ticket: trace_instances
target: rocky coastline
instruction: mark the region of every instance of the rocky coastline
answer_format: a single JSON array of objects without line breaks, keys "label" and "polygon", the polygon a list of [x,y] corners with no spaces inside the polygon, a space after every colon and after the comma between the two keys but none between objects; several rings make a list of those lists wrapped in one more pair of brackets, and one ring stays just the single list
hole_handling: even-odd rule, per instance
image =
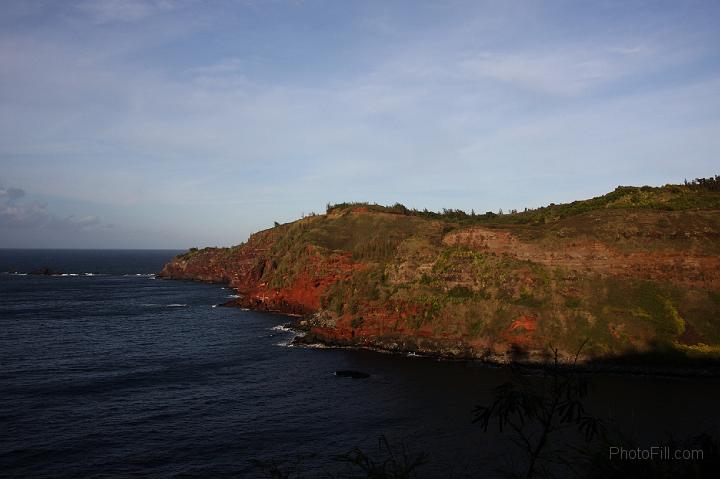
[{"label": "rocky coastline", "polygon": [[720,190],[699,191],[688,185],[669,185],[665,187],[620,188],[604,197],[500,217],[491,214],[472,216],[454,210],[441,214],[408,210],[402,206],[384,207],[352,204],[329,207],[326,214],[316,215],[255,233],[245,243],[229,248],[192,249],[165,265],[158,278],[224,283],[239,295],[225,305],[294,316],[294,326],[305,333],[295,344],[358,348],[495,364],[547,365],[556,361],[565,366],[578,363],[585,369],[715,374],[720,356]]}]

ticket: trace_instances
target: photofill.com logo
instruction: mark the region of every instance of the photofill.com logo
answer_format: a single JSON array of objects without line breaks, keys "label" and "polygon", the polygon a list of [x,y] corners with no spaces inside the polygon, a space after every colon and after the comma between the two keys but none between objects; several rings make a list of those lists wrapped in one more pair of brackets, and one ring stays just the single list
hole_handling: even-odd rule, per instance
[{"label": "photofill.com logo", "polygon": [[619,446],[609,446],[609,460],[702,460],[705,452],[701,449],[674,449],[667,446],[655,446],[647,448],[636,448],[630,449]]}]

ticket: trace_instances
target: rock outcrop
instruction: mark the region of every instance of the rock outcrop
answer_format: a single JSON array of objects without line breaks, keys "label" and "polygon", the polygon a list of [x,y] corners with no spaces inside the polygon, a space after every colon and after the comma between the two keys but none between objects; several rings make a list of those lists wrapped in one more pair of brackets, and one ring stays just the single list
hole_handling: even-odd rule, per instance
[{"label": "rock outcrop", "polygon": [[399,205],[390,208],[371,205],[340,205],[329,209],[327,214],[312,216],[251,235],[247,242],[235,247],[192,250],[168,263],[158,276],[165,278],[227,283],[240,295],[231,305],[301,316],[297,323],[309,331],[302,341],[459,357],[507,359],[523,356],[540,360],[552,348],[568,359],[584,343],[583,359],[659,350],[681,351],[694,356],[720,353],[720,192],[673,185],[655,189],[624,187],[604,197],[510,215],[469,215],[452,210],[444,214],[410,211]]}]

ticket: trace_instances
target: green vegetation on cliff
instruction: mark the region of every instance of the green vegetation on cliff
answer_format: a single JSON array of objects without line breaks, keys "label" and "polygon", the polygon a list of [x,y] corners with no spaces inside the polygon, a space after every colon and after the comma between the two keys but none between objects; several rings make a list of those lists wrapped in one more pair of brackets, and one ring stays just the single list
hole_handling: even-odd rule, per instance
[{"label": "green vegetation on cliff", "polygon": [[652,351],[678,351],[691,356],[718,355],[720,341],[720,176],[660,187],[620,187],[606,196],[509,214],[468,214],[457,209],[434,212],[411,210],[399,204],[387,207],[362,203],[329,204],[325,215],[314,215],[258,233],[245,244],[231,248],[192,250],[174,261],[184,274],[170,268],[168,276],[193,277],[192,271],[210,263],[219,267],[218,278],[227,279],[254,305],[262,304],[269,309],[315,312],[308,324],[319,327],[328,340],[358,341],[381,348],[412,337],[430,341],[428,348],[459,344],[476,356],[511,350],[542,350],[550,345],[571,352],[587,339],[586,354],[597,357]]},{"label": "green vegetation on cliff", "polygon": [[681,185],[667,185],[659,187],[645,186],[640,187],[626,186],[618,186],[613,192],[591,199],[574,201],[566,204],[552,204],[540,208],[521,211],[510,211],[505,214],[490,212],[480,214],[470,213],[457,209],[444,209],[440,212],[410,209],[398,203],[392,206],[384,206],[366,203],[344,203],[327,206],[327,213],[362,207],[370,211],[416,216],[468,224],[534,224],[554,222],[572,216],[603,209],[653,209],[671,211],[680,211],[696,209],[720,209],[720,175],[709,178],[699,178]]}]

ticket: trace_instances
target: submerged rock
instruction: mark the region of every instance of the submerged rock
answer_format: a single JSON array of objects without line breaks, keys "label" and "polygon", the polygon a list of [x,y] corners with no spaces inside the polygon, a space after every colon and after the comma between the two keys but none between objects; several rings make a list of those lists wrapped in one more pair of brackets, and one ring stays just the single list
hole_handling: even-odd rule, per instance
[{"label": "submerged rock", "polygon": [[36,270],[34,270],[29,273],[30,275],[51,276],[58,276],[62,274],[61,272],[50,269],[52,268],[47,267],[43,267]]}]

